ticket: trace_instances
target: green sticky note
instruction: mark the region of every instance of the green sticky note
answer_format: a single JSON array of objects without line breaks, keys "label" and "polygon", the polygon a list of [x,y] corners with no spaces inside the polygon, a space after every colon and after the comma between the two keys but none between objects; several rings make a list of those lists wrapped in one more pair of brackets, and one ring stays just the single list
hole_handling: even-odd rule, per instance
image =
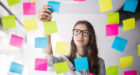
[{"label": "green sticky note", "polygon": [[106,75],[118,75],[119,70],[119,66],[110,66],[106,68]]},{"label": "green sticky note", "polygon": [[116,12],[112,13],[108,13],[107,16],[107,24],[119,24],[119,12]]},{"label": "green sticky note", "polygon": [[140,43],[138,46],[138,56],[140,56]]},{"label": "green sticky note", "polygon": [[68,63],[66,62],[61,62],[54,65],[55,66],[56,74],[65,73],[63,72],[68,72]]},{"label": "green sticky note", "polygon": [[48,22],[44,23],[44,26],[46,35],[49,35],[57,32],[57,26],[55,21],[50,21],[52,22]]},{"label": "green sticky note", "polygon": [[3,29],[15,28],[16,26],[15,16],[13,15],[9,16],[6,16],[2,17],[2,21]]},{"label": "green sticky note", "polygon": [[123,20],[123,31],[127,31],[135,28],[135,18],[131,18],[129,19]]},{"label": "green sticky note", "polygon": [[21,2],[20,0],[7,0],[8,5],[11,6],[17,4]]}]

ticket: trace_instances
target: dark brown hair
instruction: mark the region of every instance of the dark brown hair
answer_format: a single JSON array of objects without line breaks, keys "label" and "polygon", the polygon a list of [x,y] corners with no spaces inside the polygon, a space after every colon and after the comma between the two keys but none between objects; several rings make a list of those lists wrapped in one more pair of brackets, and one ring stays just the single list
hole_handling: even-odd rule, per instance
[{"label": "dark brown hair", "polygon": [[[93,74],[98,75],[99,69],[99,65],[98,50],[96,41],[96,37],[95,32],[93,28],[92,24],[87,21],[83,20],[84,21],[79,21],[75,24],[74,29],[78,24],[82,24],[86,25],[87,28],[89,32],[89,41],[86,47],[86,50],[84,50],[84,54],[85,52],[84,56],[88,57],[89,71],[91,73],[95,73]],[[76,55],[77,49],[73,39],[73,38],[72,36],[70,51],[70,55],[68,57],[70,61],[74,64],[74,60],[76,57]]]}]

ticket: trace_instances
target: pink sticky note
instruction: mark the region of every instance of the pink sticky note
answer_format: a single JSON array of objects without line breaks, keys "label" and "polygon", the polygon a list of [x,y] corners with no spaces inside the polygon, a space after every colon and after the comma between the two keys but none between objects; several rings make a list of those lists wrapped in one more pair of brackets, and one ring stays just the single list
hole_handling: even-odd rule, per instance
[{"label": "pink sticky note", "polygon": [[10,45],[20,48],[22,47],[23,41],[24,38],[16,35],[12,34],[10,40]]},{"label": "pink sticky note", "polygon": [[130,71],[126,71],[125,70],[124,75],[137,75],[137,71],[136,70],[132,70]]},{"label": "pink sticky note", "polygon": [[37,58],[36,60],[35,58],[35,70],[43,71],[47,71],[48,60],[46,59]]},{"label": "pink sticky note", "polygon": [[73,0],[76,1],[87,1],[85,0]]},{"label": "pink sticky note", "polygon": [[36,3],[30,2],[25,2],[27,3],[23,3],[23,14],[26,15],[35,15],[36,13]]},{"label": "pink sticky note", "polygon": [[90,73],[90,75],[94,75],[96,74]]},{"label": "pink sticky note", "polygon": [[109,25],[106,25],[106,36],[117,36],[118,34],[118,24],[113,24]]}]

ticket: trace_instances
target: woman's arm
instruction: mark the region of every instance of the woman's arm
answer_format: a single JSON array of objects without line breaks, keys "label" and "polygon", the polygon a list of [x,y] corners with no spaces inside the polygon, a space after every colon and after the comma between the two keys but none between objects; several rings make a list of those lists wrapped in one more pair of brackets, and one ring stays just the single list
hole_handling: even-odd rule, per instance
[{"label": "woman's arm", "polygon": [[[46,5],[45,4],[39,12],[39,15],[38,16],[39,20],[43,22],[43,23],[51,21],[51,17],[52,11],[48,9],[50,8],[50,7]],[[48,37],[48,47],[47,45],[48,49],[43,51],[48,54],[53,54],[51,42],[51,35],[46,36],[45,34],[45,37]]]}]

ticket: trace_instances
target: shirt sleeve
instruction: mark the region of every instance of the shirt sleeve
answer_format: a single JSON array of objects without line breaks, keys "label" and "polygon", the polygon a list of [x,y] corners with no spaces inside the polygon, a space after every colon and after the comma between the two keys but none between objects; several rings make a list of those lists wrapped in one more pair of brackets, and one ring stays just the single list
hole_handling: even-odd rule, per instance
[{"label": "shirt sleeve", "polygon": [[46,54],[46,58],[48,59],[48,67],[50,67],[54,65],[56,63],[63,62],[64,60],[64,58],[62,57],[56,57],[52,54]]},{"label": "shirt sleeve", "polygon": [[106,75],[106,72],[104,60],[101,58],[100,57],[99,64],[100,62],[100,67],[99,74],[97,75]]}]

